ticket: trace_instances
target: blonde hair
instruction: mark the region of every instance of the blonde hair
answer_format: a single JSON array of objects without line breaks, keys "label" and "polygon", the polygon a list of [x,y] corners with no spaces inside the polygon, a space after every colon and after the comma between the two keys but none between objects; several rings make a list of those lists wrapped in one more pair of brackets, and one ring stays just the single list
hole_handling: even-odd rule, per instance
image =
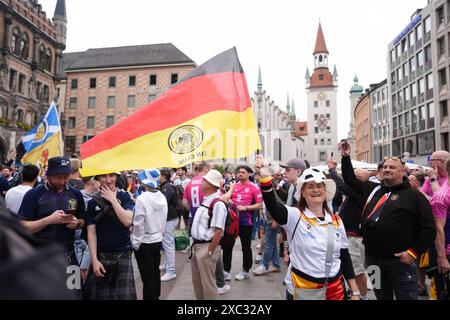
[{"label": "blonde hair", "polygon": [[70,160],[70,164],[73,172],[78,172],[81,167],[81,162],[80,160],[75,158],[71,158]]}]

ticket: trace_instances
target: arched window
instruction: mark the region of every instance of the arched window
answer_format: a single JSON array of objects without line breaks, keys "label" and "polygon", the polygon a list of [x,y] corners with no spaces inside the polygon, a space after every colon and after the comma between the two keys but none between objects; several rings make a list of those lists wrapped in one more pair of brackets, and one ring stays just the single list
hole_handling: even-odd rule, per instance
[{"label": "arched window", "polygon": [[262,135],[260,135],[260,140],[262,148],[263,149],[259,150],[261,155],[263,155],[264,157],[265,152],[264,154],[265,148],[265,137]]},{"label": "arched window", "polygon": [[39,49],[39,66],[41,69],[45,69],[45,49],[44,45],[41,45]]},{"label": "arched window", "polygon": [[52,60],[52,53],[50,49],[48,48],[47,47],[45,61],[46,61],[45,68],[47,70],[51,72]]},{"label": "arched window", "polygon": [[22,36],[21,40],[20,51],[20,56],[24,59],[28,59],[29,55],[29,37],[27,33],[24,33]]},{"label": "arched window", "polygon": [[20,49],[21,37],[21,33],[18,27],[15,27],[12,34],[11,49],[12,52],[17,55],[20,55]]},{"label": "arched window", "polygon": [[31,113],[27,113],[25,122],[27,125],[31,125],[33,124],[32,115]]},{"label": "arched window", "polygon": [[281,161],[282,156],[281,143],[281,139],[278,138],[274,140],[274,161]]},{"label": "arched window", "polygon": [[323,58],[321,54],[319,57],[319,63],[321,64],[323,62]]}]

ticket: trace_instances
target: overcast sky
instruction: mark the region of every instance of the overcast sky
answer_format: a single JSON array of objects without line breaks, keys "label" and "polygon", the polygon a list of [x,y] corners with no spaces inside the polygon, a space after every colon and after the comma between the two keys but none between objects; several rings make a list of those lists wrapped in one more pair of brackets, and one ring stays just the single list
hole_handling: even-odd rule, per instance
[{"label": "overcast sky", "polygon": [[[264,88],[277,105],[285,109],[288,92],[294,98],[298,119],[307,120],[305,80],[306,67],[313,69],[313,53],[319,20],[321,21],[329,53],[330,72],[336,63],[339,76],[338,107],[339,138],[346,138],[349,126],[349,91],[356,73],[365,89],[369,84],[381,82],[387,75],[386,57],[388,44],[406,27],[415,10],[426,6],[428,0],[313,0],[309,1],[291,0],[229,0],[225,1],[209,0],[66,0],[68,20],[67,52],[82,51],[93,48],[162,43],[172,43],[199,65],[219,53],[235,45],[245,72],[251,97],[256,89],[258,66],[261,65]],[[57,0],[39,0],[49,17],[53,16]]]}]

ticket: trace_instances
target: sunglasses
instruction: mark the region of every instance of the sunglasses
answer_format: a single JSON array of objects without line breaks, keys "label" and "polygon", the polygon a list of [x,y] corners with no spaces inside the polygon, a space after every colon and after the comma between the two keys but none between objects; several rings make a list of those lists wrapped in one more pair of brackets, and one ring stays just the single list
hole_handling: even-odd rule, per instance
[{"label": "sunglasses", "polygon": [[405,164],[402,159],[401,157],[393,156],[389,157],[384,157],[384,161],[388,160],[392,160],[397,161],[397,160],[401,162],[402,166],[406,165]]}]

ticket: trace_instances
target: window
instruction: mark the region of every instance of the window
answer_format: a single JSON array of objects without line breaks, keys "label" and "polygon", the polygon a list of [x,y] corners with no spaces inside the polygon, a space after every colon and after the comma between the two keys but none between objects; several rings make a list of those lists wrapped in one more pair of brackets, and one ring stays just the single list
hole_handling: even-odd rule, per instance
[{"label": "window", "polygon": [[84,143],[92,139],[93,138],[95,137],[91,135],[85,135],[87,136],[83,136],[83,143]]},{"label": "window", "polygon": [[106,123],[106,128],[108,128],[114,125],[115,121],[115,117],[113,116],[107,116]]},{"label": "window", "polygon": [[135,108],[136,106],[136,104],[135,95],[129,95],[127,99],[127,107],[130,108]]},{"label": "window", "polygon": [[129,76],[129,86],[132,87],[136,86],[136,76]]},{"label": "window", "polygon": [[330,107],[330,100],[326,100],[326,107]]},{"label": "window", "polygon": [[17,122],[19,122],[23,123],[24,117],[24,113],[23,109],[18,108],[17,111]]},{"label": "window", "polygon": [[171,84],[174,84],[178,82],[178,74],[171,74]]},{"label": "window", "polygon": [[446,73],[446,69],[444,68],[438,71],[439,82],[439,86],[441,87],[447,84]]},{"label": "window", "polygon": [[11,47],[11,51],[17,55],[20,55],[20,49],[21,33],[19,29],[19,28],[15,27],[12,34]]},{"label": "window", "polygon": [[402,81],[403,78],[402,75],[403,74],[401,68],[402,70],[401,66],[400,68],[398,68],[396,72],[397,76],[397,79],[399,82]]},{"label": "window", "polygon": [[409,70],[408,63],[405,63],[403,66],[403,74],[404,78],[407,78],[409,75]]},{"label": "window", "polygon": [[317,121],[318,119],[318,114],[314,114],[314,120]]},{"label": "window", "polygon": [[68,122],[68,129],[74,129],[76,126],[76,118],[74,117],[69,117]]},{"label": "window", "polygon": [[394,63],[396,59],[395,54],[395,50],[393,50],[395,49],[391,50],[391,63]]},{"label": "window", "polygon": [[75,152],[76,144],[76,137],[74,136],[66,136],[65,139],[64,143],[65,149],[65,153],[68,154],[72,154]]},{"label": "window", "polygon": [[71,89],[74,90],[78,89],[78,79],[72,79],[71,82]]},{"label": "window", "polygon": [[429,46],[425,47],[424,52],[425,50],[425,63],[427,63],[431,61],[432,60],[432,56],[431,45],[427,45]]},{"label": "window", "polygon": [[76,109],[77,107],[77,99],[76,97],[72,97],[70,98],[69,109]]},{"label": "window", "polygon": [[95,89],[97,85],[96,78],[90,78],[90,89]]},{"label": "window", "polygon": [[443,100],[445,101],[441,101],[440,104],[441,117],[447,117],[448,115],[448,107],[447,100]]},{"label": "window", "polygon": [[410,92],[411,94],[411,98],[414,99],[417,95],[417,85],[415,81],[411,86],[411,90]]},{"label": "window", "polygon": [[41,69],[45,69],[46,63],[45,52],[45,48],[42,44],[39,48],[39,66]]},{"label": "window", "polygon": [[415,30],[416,34],[416,41],[418,41],[422,39],[422,34],[423,36],[422,29],[422,25],[418,25],[420,26],[417,26]]},{"label": "window", "polygon": [[277,161],[281,161],[282,157],[281,144],[281,138],[280,140],[279,138],[274,140],[274,160]]},{"label": "window", "polygon": [[[437,55],[438,59],[443,55],[445,54],[445,39],[446,38],[442,37],[437,40]],[[431,49],[430,50],[431,52]]]},{"label": "window", "polygon": [[29,55],[29,37],[27,33],[25,31],[22,36],[20,46],[20,54],[21,58],[26,59],[24,60],[28,59]]},{"label": "window", "polygon": [[319,80],[322,81],[324,80],[324,75],[323,74],[319,74]]},{"label": "window", "polygon": [[87,120],[87,129],[93,129],[95,126],[95,117],[88,117]]},{"label": "window", "polygon": [[411,73],[415,72],[416,68],[416,61],[415,57],[412,57],[409,62],[410,69],[410,73]]},{"label": "window", "polygon": [[425,17],[424,24],[424,33],[426,34],[431,31],[431,22],[430,17],[429,15],[426,19]]},{"label": "window", "polygon": [[111,88],[115,88],[116,86],[116,77],[109,77],[109,87]]},{"label": "window", "polygon": [[49,101],[50,96],[49,93],[49,87],[47,85],[43,85],[43,101],[48,103]]},{"label": "window", "polygon": [[325,143],[325,139],[320,139],[320,145],[324,145]]},{"label": "window", "polygon": [[377,128],[374,128],[373,132],[374,130],[374,140],[378,140],[378,132]]},{"label": "window", "polygon": [[26,76],[22,74],[19,75],[19,80],[18,91],[20,94],[24,94],[25,93],[24,88],[25,83],[26,79]]},{"label": "window", "polygon": [[318,139],[314,139],[314,144],[317,145],[318,145]]},{"label": "window", "polygon": [[326,161],[326,152],[320,152],[319,155],[319,160],[322,161]]},{"label": "window", "polygon": [[314,127],[314,133],[318,134],[317,133],[319,132],[318,127]]},{"label": "window", "polygon": [[422,51],[420,51],[417,56],[417,66],[420,67],[424,65],[424,52]]},{"label": "window", "polygon": [[443,23],[444,23],[444,9],[442,5],[441,7],[439,7],[436,11],[436,20],[437,18],[436,22],[438,27]]},{"label": "window", "polygon": [[318,108],[318,101],[314,101],[314,107],[317,108]]},{"label": "window", "polygon": [[409,100],[410,96],[410,88],[408,85],[406,88],[405,86],[404,93],[404,98],[405,102]]},{"label": "window", "polygon": [[155,75],[150,75],[149,80],[149,85],[152,86],[157,84],[157,75],[153,74]]},{"label": "window", "polygon": [[401,49],[402,53],[405,52],[406,52],[407,48],[407,38],[404,38],[401,42]]},{"label": "window", "polygon": [[397,44],[396,49],[397,58],[400,58],[401,54],[401,47],[402,46],[398,45]]},{"label": "window", "polygon": [[328,120],[330,120],[330,114],[326,114],[327,121]]},{"label": "window", "polygon": [[150,94],[148,97],[148,102],[151,102],[155,100],[156,99],[156,95],[154,94]]},{"label": "window", "polygon": [[418,122],[418,109],[415,109],[411,112],[412,116],[412,130],[410,131],[414,132],[417,132],[418,130],[417,126]]},{"label": "window", "polygon": [[411,48],[415,43],[415,35],[414,30],[409,34],[408,38],[409,36],[409,44]]},{"label": "window", "polygon": [[89,97],[88,100],[88,108],[90,109],[94,109],[96,106],[96,98],[94,97]]},{"label": "window", "polygon": [[421,106],[420,108],[419,106],[419,129],[420,131],[425,129],[426,127],[426,113],[425,106]]},{"label": "window", "polygon": [[327,144],[329,145],[333,144],[331,142],[331,140],[329,137],[327,140]]},{"label": "window", "polygon": [[116,97],[114,96],[108,96],[107,103],[107,108],[115,108],[116,104]]},{"label": "window", "polygon": [[51,72],[52,60],[52,53],[50,49],[48,48],[47,47],[45,58],[45,70]]},{"label": "window", "polygon": [[434,103],[429,103],[427,106],[427,113],[428,117],[427,121],[428,123],[427,127],[428,129],[436,127],[434,125],[434,117],[435,119],[434,112]]},{"label": "window", "polygon": [[427,90],[432,90],[433,88],[433,74],[431,73],[426,76],[426,82]]},{"label": "window", "polygon": [[423,94],[425,89],[424,84],[424,78],[421,78],[418,82],[418,91],[419,95]]},{"label": "window", "polygon": [[327,126],[326,129],[327,133],[331,133],[331,127]]}]

